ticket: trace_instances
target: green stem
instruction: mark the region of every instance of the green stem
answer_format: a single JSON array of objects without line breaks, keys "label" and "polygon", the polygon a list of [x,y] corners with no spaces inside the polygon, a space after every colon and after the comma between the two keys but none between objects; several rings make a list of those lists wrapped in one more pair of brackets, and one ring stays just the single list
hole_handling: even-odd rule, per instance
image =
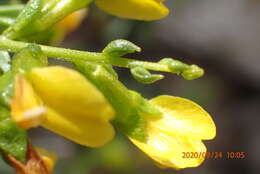
[{"label": "green stem", "polygon": [[[53,58],[59,59],[63,59],[68,61],[79,60],[101,62],[107,63],[112,65],[121,67],[130,68],[134,66],[141,66],[145,68],[146,69],[157,71],[171,72],[168,67],[167,65],[160,64],[156,63],[141,61],[118,57],[118,58],[108,56],[101,53],[82,51],[69,49],[54,47],[42,45],[39,45],[46,56]],[[0,36],[0,49],[6,50],[10,52],[17,52],[31,43],[24,42],[11,40],[6,38],[2,36]]]},{"label": "green stem", "polygon": [[6,16],[4,15],[13,16],[17,16],[24,7],[24,5],[1,5],[0,8],[0,16]]}]

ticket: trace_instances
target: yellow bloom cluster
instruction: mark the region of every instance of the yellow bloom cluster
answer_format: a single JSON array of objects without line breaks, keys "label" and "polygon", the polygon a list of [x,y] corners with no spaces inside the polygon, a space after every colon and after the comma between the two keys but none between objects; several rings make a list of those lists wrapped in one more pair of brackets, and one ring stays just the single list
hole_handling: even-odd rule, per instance
[{"label": "yellow bloom cluster", "polygon": [[[103,145],[112,139],[114,135],[114,130],[112,126],[109,122],[114,118],[114,111],[101,92],[79,73],[73,70],[57,66],[52,67],[35,68],[25,77],[17,74],[15,84],[15,96],[12,101],[12,118],[22,127],[26,129],[40,125],[75,142],[86,146],[95,147]],[[179,169],[189,167],[195,167],[199,165],[203,162],[204,158],[182,158],[183,152],[206,152],[206,148],[202,142],[202,140],[214,139],[216,132],[216,128],[209,114],[196,104],[186,99],[169,96],[160,96],[151,100],[150,103],[159,108],[162,114],[157,117],[145,116],[146,124],[146,132],[148,136],[147,141],[143,142],[130,138],[131,141],[161,166],[166,168],[169,167]]]},{"label": "yellow bloom cluster", "polygon": [[[123,86],[119,91],[112,90],[121,84],[115,82],[116,78],[113,79],[108,76],[114,73],[113,69],[108,65],[104,71],[98,72],[89,70],[96,79],[98,73],[104,73],[105,75],[100,77],[101,83],[110,82],[116,84],[108,89],[99,91],[89,80],[77,71],[59,66],[51,66],[47,67],[47,57],[45,57],[46,63],[42,64],[32,59],[35,65],[32,69],[27,67],[32,64],[29,60],[24,68],[27,70],[20,71],[19,67],[24,64],[17,57],[18,70],[11,73],[15,74],[14,91],[14,96],[11,102],[11,117],[21,128],[28,129],[41,126],[83,146],[96,147],[102,146],[111,140],[115,136],[114,128],[111,122],[116,117],[115,124],[118,118],[123,118],[126,112],[132,114],[124,120],[122,125],[127,127],[129,121],[134,120],[132,116],[136,116],[142,121],[142,130],[137,126],[138,131],[143,133],[144,142],[130,137],[129,138],[133,143],[156,162],[160,166],[164,168],[172,168],[179,169],[199,166],[204,160],[203,156],[196,158],[183,158],[183,153],[188,152],[199,152],[203,153],[208,151],[202,141],[213,139],[216,134],[216,127],[210,115],[198,105],[191,101],[182,98],[170,96],[160,96],[148,101],[137,94],[130,95],[122,99],[116,105],[112,102],[124,95],[114,95],[118,93],[131,92]],[[35,20],[33,24],[38,27],[31,31],[39,32],[44,30],[56,23],[56,27],[59,33],[54,40],[59,41],[67,34],[72,31],[79,25],[86,14],[86,9],[81,10],[93,0],[77,1],[46,1],[47,6],[43,8],[39,2],[37,8],[48,9],[40,20]],[[164,4],[164,0],[95,0],[96,5],[108,13],[120,17],[147,21],[160,19],[165,17],[169,14],[169,10]],[[158,62],[167,70],[182,75],[188,79],[193,79],[203,74],[203,70],[194,65],[185,72],[179,69],[187,69],[189,66],[178,61],[168,62],[167,60]],[[120,52],[115,58],[121,57],[121,53],[131,53],[141,49],[134,45],[121,41],[113,43],[103,51],[104,57],[112,58],[112,53]],[[10,27],[7,33],[12,38],[29,35],[26,31],[30,25],[23,28],[23,17],[17,17],[19,19],[14,28]],[[48,171],[51,172],[56,160],[55,156],[38,148],[38,152],[46,166]],[[126,67],[131,68],[131,72],[136,76],[152,76],[149,71],[142,67],[131,67],[129,62]],[[128,127],[139,125],[139,122],[134,122]],[[48,14],[53,14],[57,12],[57,16],[53,18]],[[66,14],[71,14],[58,23]],[[138,72],[133,71],[134,68],[140,68]],[[29,17],[35,18],[34,12]],[[24,57],[32,55],[27,52]],[[99,68],[102,70],[103,66],[101,62]],[[15,32],[17,26],[21,28]],[[139,96],[140,101],[135,103]],[[27,12],[21,14],[27,16]],[[109,71],[107,77],[105,71]],[[157,76],[160,80],[162,76]],[[125,100],[130,102],[121,102]],[[133,102],[133,106],[129,107]],[[41,25],[44,21],[47,22]]]}]

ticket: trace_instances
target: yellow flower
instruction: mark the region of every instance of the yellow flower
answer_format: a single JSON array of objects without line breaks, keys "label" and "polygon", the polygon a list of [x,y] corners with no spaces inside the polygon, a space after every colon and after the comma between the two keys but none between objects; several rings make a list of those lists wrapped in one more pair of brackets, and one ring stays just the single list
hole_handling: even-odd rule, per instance
[{"label": "yellow flower", "polygon": [[99,7],[108,13],[109,13],[116,16],[121,17],[140,20],[148,20],[146,21],[160,19],[165,17],[168,15],[169,11],[165,6],[163,3],[164,0],[95,0],[96,3],[98,7]]},{"label": "yellow flower", "polygon": [[36,127],[44,121],[45,117],[46,108],[43,106],[43,102],[42,101],[35,93],[32,87],[26,80],[26,79],[19,75],[17,75],[15,79],[15,97],[12,101],[12,102],[11,106],[12,110],[11,112],[14,120],[18,123],[19,123],[19,126],[25,129],[33,127]]},{"label": "yellow flower", "polygon": [[202,142],[202,140],[206,140],[213,139],[216,133],[216,128],[214,123],[209,114],[196,104],[186,99],[181,98],[177,97],[167,96],[160,96],[151,100],[150,102],[159,108],[163,114],[161,118],[155,119],[150,118],[146,117],[147,125],[147,129],[148,139],[146,143],[140,142],[132,138],[131,141],[161,166],[164,168],[172,167],[170,168],[180,169],[190,167],[196,167],[200,165],[203,161],[205,156],[201,155],[201,157],[191,158],[183,158],[183,154],[186,152],[195,152],[203,154],[203,152],[206,152],[206,148]]},{"label": "yellow flower", "polygon": [[12,101],[11,108],[11,114],[13,119],[22,127],[26,129],[40,125],[50,130],[82,145],[93,147],[95,147],[103,145],[112,139],[114,135],[114,130],[109,121],[114,118],[114,111],[108,102],[100,91],[79,73],[70,69],[58,66],[52,66],[54,67],[36,68],[28,73],[28,79],[30,79],[31,84],[26,79],[19,75],[16,77],[15,84],[15,95]]}]

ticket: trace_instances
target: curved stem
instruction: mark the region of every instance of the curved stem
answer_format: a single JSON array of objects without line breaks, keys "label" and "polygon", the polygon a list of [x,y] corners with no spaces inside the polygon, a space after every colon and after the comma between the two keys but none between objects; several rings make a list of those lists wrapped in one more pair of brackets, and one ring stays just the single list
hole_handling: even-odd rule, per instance
[{"label": "curved stem", "polygon": [[[108,63],[112,65],[121,67],[130,68],[130,67],[138,65],[150,70],[159,71],[170,72],[170,71],[167,65],[143,61],[134,60],[126,58],[116,57],[112,57],[105,55],[101,53],[82,51],[63,48],[54,47],[42,45],[39,45],[46,56],[53,58],[59,59],[63,59],[69,61],[80,60],[91,61]],[[6,38],[2,36],[0,36],[0,49],[6,50],[10,52],[17,52],[31,43],[24,42],[11,40]]]}]

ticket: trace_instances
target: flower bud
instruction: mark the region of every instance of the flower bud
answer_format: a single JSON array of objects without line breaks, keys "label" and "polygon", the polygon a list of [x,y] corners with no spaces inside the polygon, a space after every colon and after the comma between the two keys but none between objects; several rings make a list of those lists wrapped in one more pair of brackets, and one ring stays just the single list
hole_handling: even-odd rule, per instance
[{"label": "flower bud", "polygon": [[163,0],[95,0],[96,5],[108,13],[109,13],[116,16],[125,18],[141,20],[147,20],[147,21],[160,19],[165,17],[168,15],[169,11],[165,6],[163,3]]}]

